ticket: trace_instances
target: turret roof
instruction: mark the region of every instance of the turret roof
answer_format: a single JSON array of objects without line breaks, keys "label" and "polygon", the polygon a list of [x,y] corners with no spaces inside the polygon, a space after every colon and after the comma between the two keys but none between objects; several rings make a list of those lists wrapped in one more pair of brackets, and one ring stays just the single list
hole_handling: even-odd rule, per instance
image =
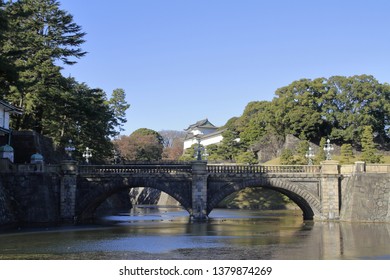
[{"label": "turret roof", "polygon": [[0,99],[0,105],[8,109],[7,111],[8,111],[12,113],[22,114],[23,110],[20,108],[8,103],[8,102],[5,101]]},{"label": "turret roof", "polygon": [[206,118],[206,119],[201,120],[197,122],[196,123],[191,125],[186,129],[184,130],[186,131],[193,130],[191,129],[198,128],[218,128],[215,126]]}]

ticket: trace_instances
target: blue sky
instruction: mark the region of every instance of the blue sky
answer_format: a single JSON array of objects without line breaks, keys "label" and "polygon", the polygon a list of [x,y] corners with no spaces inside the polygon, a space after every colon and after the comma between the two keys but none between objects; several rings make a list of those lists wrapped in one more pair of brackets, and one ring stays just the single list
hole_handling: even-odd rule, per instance
[{"label": "blue sky", "polygon": [[232,116],[240,116],[249,101],[272,100],[276,89],[302,78],[330,77],[336,75],[348,76],[362,74],[371,74],[382,83],[390,82],[390,0],[353,1],[331,0],[324,1],[242,0],[113,0],[109,1],[91,0],[60,0],[61,8],[68,11],[87,34],[82,48],[89,53],[75,65],[66,67],[63,71],[64,76],[71,76],[93,88],[102,88],[109,96],[115,88],[123,88],[131,107],[128,111],[124,134],[129,134],[139,128],[149,128],[155,130],[182,130],[199,120],[207,118],[217,126],[223,126]]}]

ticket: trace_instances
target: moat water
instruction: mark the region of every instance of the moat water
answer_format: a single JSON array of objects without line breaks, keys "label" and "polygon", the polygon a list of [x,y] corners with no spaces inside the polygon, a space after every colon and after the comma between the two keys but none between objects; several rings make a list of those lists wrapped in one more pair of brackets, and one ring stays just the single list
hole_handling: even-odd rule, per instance
[{"label": "moat water", "polygon": [[295,260],[390,259],[390,224],[380,223],[313,222],[303,221],[301,211],[267,211],[227,210],[217,209],[211,212],[209,221],[202,223],[189,222],[188,213],[180,208],[161,208],[138,207],[130,212],[102,218],[98,224],[91,226],[84,226],[30,229],[22,229],[0,233],[0,259],[82,259],[86,260],[101,259],[184,259],[239,259]]}]

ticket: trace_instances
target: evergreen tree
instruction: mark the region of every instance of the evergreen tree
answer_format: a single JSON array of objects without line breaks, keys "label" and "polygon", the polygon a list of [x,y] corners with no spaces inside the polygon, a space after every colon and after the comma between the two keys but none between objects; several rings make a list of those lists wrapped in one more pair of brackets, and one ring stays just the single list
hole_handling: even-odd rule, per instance
[{"label": "evergreen tree", "polygon": [[281,154],[280,159],[280,164],[285,165],[292,165],[296,164],[294,157],[294,155],[291,149],[284,149]]},{"label": "evergreen tree", "polygon": [[308,164],[308,160],[306,157],[306,155],[309,149],[309,145],[310,146],[308,141],[300,141],[296,149],[297,159],[296,157],[295,164],[303,165],[307,165]]},{"label": "evergreen tree", "polygon": [[354,158],[352,145],[350,144],[343,144],[341,147],[341,162],[344,163],[350,163],[353,158]]},{"label": "evergreen tree", "polygon": [[326,159],[326,154],[324,150],[324,149],[326,142],[325,138],[321,138],[319,145],[319,149],[315,156],[314,160],[314,164],[320,165],[319,164]]},{"label": "evergreen tree", "polygon": [[12,125],[13,129],[31,129],[52,138],[54,142],[61,150],[71,138],[76,147],[75,155],[76,159],[82,159],[81,154],[86,147],[93,149],[93,160],[100,162],[110,155],[113,147],[110,138],[117,134],[116,129],[126,122],[125,111],[130,106],[125,103],[124,90],[115,90],[111,100],[107,100],[106,94],[101,89],[91,89],[87,85],[78,83],[72,78],[64,78],[60,71],[63,64],[71,65],[86,54],[80,47],[84,41],[85,33],[81,31],[81,27],[73,22],[73,18],[68,12],[61,10],[59,2],[55,0],[32,0],[4,1],[0,0],[0,97],[23,108],[25,114],[13,116]]},{"label": "evergreen tree", "polygon": [[47,104],[47,98],[55,91],[61,88],[61,67],[54,63],[75,64],[74,58],[80,58],[86,53],[80,49],[85,33],[81,31],[81,27],[74,23],[71,15],[59,8],[59,2],[54,0],[20,0],[13,2],[7,2],[6,11],[9,21],[9,27],[6,33],[7,43],[4,47],[10,55],[17,70],[19,78],[7,99],[23,108],[24,112],[13,126],[17,129],[21,128],[34,129],[38,132],[44,131],[42,122],[45,109],[50,111],[52,104]]},{"label": "evergreen tree", "polygon": [[312,141],[317,141],[327,130],[327,124],[325,119],[321,117],[322,111],[322,98],[327,90],[325,78],[320,78],[315,80],[306,79],[302,79],[298,81],[294,81],[290,85],[277,89],[275,94],[278,97],[273,99],[274,113],[274,120],[275,126],[282,130],[281,133],[285,135],[290,134]]},{"label": "evergreen tree", "polygon": [[362,135],[361,140],[362,151],[361,160],[365,161],[367,163],[380,163],[382,160],[382,156],[377,154],[377,151],[376,146],[373,140],[373,130],[371,126],[364,126]]},{"label": "evergreen tree", "polygon": [[108,102],[109,105],[114,114],[116,122],[113,125],[118,128],[117,129],[116,134],[118,135],[125,130],[121,127],[127,122],[126,115],[126,110],[129,109],[130,105],[126,102],[126,98],[125,91],[122,89],[115,89],[113,92],[111,97]]},{"label": "evergreen tree", "polygon": [[211,151],[210,155],[213,160],[218,159],[224,161],[234,161],[239,154],[246,151],[246,148],[240,140],[240,136],[239,132],[237,128],[237,124],[236,122],[237,118],[231,118],[226,124],[223,129],[225,129],[222,134],[223,138],[222,142],[218,145],[216,151]]},{"label": "evergreen tree", "polygon": [[[196,149],[198,148],[198,144],[193,144],[193,145],[185,150],[183,154],[179,159],[181,161],[192,161],[196,160]],[[214,160],[213,158],[212,160]]]},{"label": "evergreen tree", "polygon": [[376,134],[385,142],[388,140],[385,130],[389,123],[386,110],[389,102],[388,97],[388,93],[385,86],[380,84],[373,76],[367,75],[357,75],[350,77],[336,76],[328,78],[327,83],[329,88],[322,102],[322,116],[328,121],[330,128],[330,136],[335,142],[344,143],[349,143],[356,147],[360,145],[359,141],[364,126],[371,126]]},{"label": "evergreen tree", "polygon": [[245,151],[247,152],[243,152],[238,155],[236,161],[237,163],[246,164],[257,164],[258,162],[258,161],[255,155],[252,151]]},{"label": "evergreen tree", "polygon": [[9,86],[15,84],[17,78],[17,74],[16,69],[13,64],[11,55],[10,54],[5,47],[7,38],[6,35],[9,29],[9,25],[7,15],[5,11],[5,6],[3,0],[0,0],[0,98],[3,99],[9,94]]}]

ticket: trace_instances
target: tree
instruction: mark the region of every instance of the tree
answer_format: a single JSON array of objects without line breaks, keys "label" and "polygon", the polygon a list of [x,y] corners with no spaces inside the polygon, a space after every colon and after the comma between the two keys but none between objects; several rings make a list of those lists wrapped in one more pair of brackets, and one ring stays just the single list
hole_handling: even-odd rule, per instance
[{"label": "tree", "polygon": [[179,159],[181,161],[194,161],[196,159],[195,150],[198,146],[198,144],[193,144],[193,145],[185,150],[183,154]]},{"label": "tree", "polygon": [[356,147],[360,145],[359,140],[362,133],[362,126],[371,125],[380,142],[384,146],[389,143],[389,129],[390,125],[388,116],[390,112],[390,84],[381,84],[373,77],[369,75],[357,75],[352,77],[334,76],[329,78],[305,79],[298,80],[276,90],[274,99],[270,102],[249,102],[241,117],[236,120],[237,131],[239,131],[242,145],[246,146],[254,144],[267,134],[271,132],[283,137],[290,134],[303,139],[318,143],[322,137],[330,136],[337,143],[349,143]]},{"label": "tree", "polygon": [[9,94],[9,87],[16,82],[17,78],[16,70],[12,62],[12,58],[8,52],[4,47],[6,44],[6,38],[5,34],[9,31],[9,25],[6,13],[4,9],[4,4],[2,0],[0,0],[0,99],[4,99],[5,96]]},{"label": "tree", "polygon": [[296,149],[296,152],[297,156],[295,160],[295,164],[304,165],[308,164],[308,160],[306,157],[306,155],[309,149],[310,145],[308,141],[300,141]]},{"label": "tree", "polygon": [[237,156],[236,161],[237,163],[248,164],[257,164],[258,162],[257,158],[256,158],[254,153],[251,151],[248,151],[241,153]]},{"label": "tree", "polygon": [[24,111],[23,115],[13,116],[12,125],[13,129],[31,129],[52,138],[57,147],[62,150],[71,138],[76,147],[75,159],[82,159],[81,154],[86,147],[93,149],[93,160],[101,162],[111,155],[113,146],[110,138],[117,134],[115,128],[120,127],[125,122],[124,113],[128,106],[125,102],[124,91],[119,89],[114,91],[112,99],[108,101],[105,93],[101,89],[89,87],[85,84],[81,84],[72,78],[64,78],[60,71],[63,64],[71,65],[86,54],[80,47],[84,42],[85,35],[80,26],[73,22],[73,18],[68,12],[61,10],[59,2],[54,0],[29,0],[9,1],[5,4],[0,0],[0,97],[15,105],[22,107]]},{"label": "tree", "polygon": [[319,144],[319,149],[315,156],[314,161],[314,163],[318,165],[319,164],[323,161],[326,160],[326,154],[324,149],[326,144],[326,139],[323,137],[322,137]]},{"label": "tree", "polygon": [[337,142],[342,143],[349,143],[357,147],[360,145],[359,140],[362,134],[364,126],[371,126],[376,134],[384,141],[388,141],[385,128],[389,125],[386,108],[389,101],[388,93],[388,88],[380,84],[373,76],[367,75],[357,75],[351,77],[335,76],[329,78],[327,82],[329,88],[323,99],[322,112],[323,118],[327,120],[331,128],[330,136]]},{"label": "tree", "polygon": [[54,91],[47,97],[46,103],[51,105],[43,112],[42,131],[43,134],[52,138],[54,143],[60,147],[66,146],[70,138],[76,147],[75,156],[82,160],[81,154],[84,149],[88,147],[94,150],[93,161],[103,161],[104,157],[109,157],[113,148],[110,138],[115,135],[115,129],[112,124],[115,123],[115,117],[113,112],[107,103],[106,93],[99,89],[91,89],[85,84],[80,84],[72,78],[63,79],[63,89]]},{"label": "tree", "polygon": [[109,105],[114,114],[115,120],[113,126],[117,127],[116,135],[117,134],[118,135],[125,130],[121,127],[127,122],[126,116],[126,112],[130,107],[130,103],[129,105],[126,101],[126,97],[125,92],[123,89],[115,89],[113,92],[111,97],[108,102]]},{"label": "tree", "polygon": [[164,130],[157,132],[163,137],[163,141],[164,147],[172,147],[174,144],[176,140],[184,141],[185,135],[187,134],[183,131],[169,130]]},{"label": "tree", "polygon": [[55,65],[56,61],[66,64],[75,64],[74,58],[80,58],[86,54],[80,47],[84,40],[85,33],[81,31],[81,27],[73,22],[72,16],[59,8],[59,2],[54,0],[20,0],[15,2],[7,2],[6,11],[9,21],[9,27],[6,33],[7,43],[4,47],[12,58],[13,64],[16,68],[18,73],[18,79],[7,98],[11,102],[18,105],[24,109],[24,114],[18,118],[14,125],[16,129],[22,128],[33,129],[40,133],[43,129],[42,124],[44,111],[48,108],[47,99],[53,92],[61,87],[61,67]]},{"label": "tree", "polygon": [[341,162],[344,163],[350,163],[351,161],[354,157],[353,152],[353,148],[351,144],[343,144],[341,147],[341,153],[340,151],[341,157]]},{"label": "tree", "polygon": [[142,128],[135,131],[129,136],[122,136],[114,141],[114,144],[124,160],[131,161],[156,161],[162,159],[163,147],[163,139],[160,134],[153,130],[145,128]]},{"label": "tree", "polygon": [[363,133],[361,139],[362,152],[361,159],[362,160],[368,163],[380,163],[382,160],[382,156],[377,154],[377,151],[376,146],[373,140],[373,130],[371,126],[364,126],[363,129]]},{"label": "tree", "polygon": [[280,161],[281,164],[284,165],[291,165],[296,164],[294,157],[294,155],[291,149],[284,149],[281,154]]},{"label": "tree", "polygon": [[322,97],[327,90],[325,78],[319,78],[314,80],[307,79],[303,79],[293,82],[289,85],[278,89],[275,93],[277,97],[273,100],[273,104],[275,115],[275,119],[274,121],[277,127],[282,130],[281,134],[292,134],[298,137],[303,135],[306,140],[317,141],[326,131],[326,122],[321,114],[321,103]]},{"label": "tree", "polygon": [[163,159],[172,160],[177,160],[183,155],[183,151],[185,132],[172,130],[164,130],[159,132],[163,139],[164,150],[163,151]]},{"label": "tree", "polygon": [[253,144],[260,140],[265,134],[266,130],[269,125],[269,121],[271,113],[270,110],[270,102],[266,101],[262,101],[260,102],[250,102],[246,107],[243,114],[236,122],[236,130],[240,132],[239,138],[241,142],[247,144],[248,146]]},{"label": "tree", "polygon": [[170,160],[179,160],[180,158],[183,154],[183,140],[179,138],[175,138],[177,139],[174,139],[171,145],[167,147],[164,147],[163,154],[163,159]]},{"label": "tree", "polygon": [[222,129],[225,129],[222,133],[223,139],[221,143],[215,148],[217,148],[214,152],[210,151],[212,156],[213,160],[234,161],[238,155],[242,152],[246,151],[246,147],[242,144],[240,138],[240,134],[237,128],[237,121],[238,119],[234,117],[229,120]]}]

